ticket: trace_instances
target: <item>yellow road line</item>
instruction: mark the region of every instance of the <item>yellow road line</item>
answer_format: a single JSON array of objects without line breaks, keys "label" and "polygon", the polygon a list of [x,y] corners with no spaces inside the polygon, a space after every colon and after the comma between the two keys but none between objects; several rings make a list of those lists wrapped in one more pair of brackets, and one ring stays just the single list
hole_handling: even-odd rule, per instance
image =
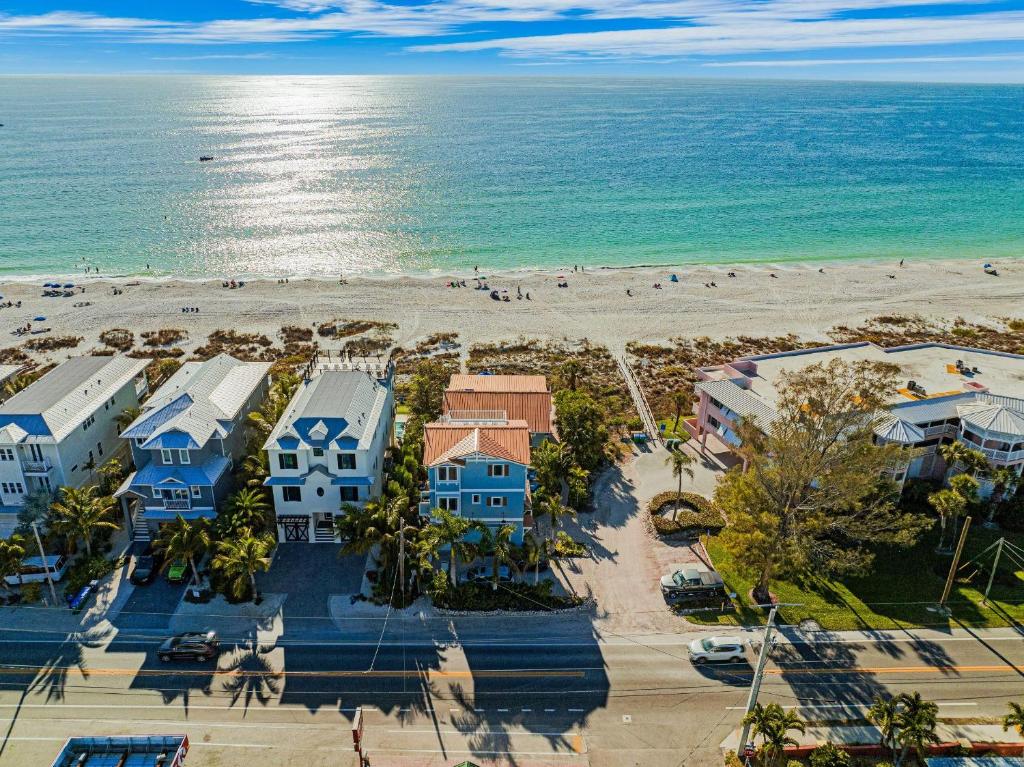
[{"label": "yellow road line", "polygon": [[784,669],[774,668],[766,670],[767,675],[782,676],[796,674],[812,675],[823,674],[892,674],[957,673],[984,672],[1009,672],[1024,673],[1024,668],[1007,664],[997,665],[954,665],[932,666],[876,667],[829,667]]},{"label": "yellow road line", "polygon": [[578,670],[526,670],[522,671],[508,670],[456,671],[432,670],[376,670],[370,671],[348,670],[300,671],[252,671],[241,669],[182,669],[178,668],[156,669],[81,668],[77,666],[63,667],[10,667],[0,666],[0,675],[23,675],[54,674],[64,672],[77,672],[84,676],[175,676],[182,675],[205,676],[352,678],[366,677],[385,678],[418,678],[423,676],[440,679],[449,678],[465,679],[480,678],[583,678],[586,672]]}]

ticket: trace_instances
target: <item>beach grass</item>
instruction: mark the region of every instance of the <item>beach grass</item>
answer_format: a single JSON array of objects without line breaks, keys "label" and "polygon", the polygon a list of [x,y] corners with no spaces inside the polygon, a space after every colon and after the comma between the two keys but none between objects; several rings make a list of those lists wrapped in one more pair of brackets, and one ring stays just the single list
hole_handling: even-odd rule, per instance
[{"label": "beach grass", "polygon": [[[951,628],[1004,627],[1024,623],[1024,572],[1014,572],[1011,563],[1004,557],[992,588],[988,605],[982,605],[987,576],[970,564],[960,568],[960,576],[975,574],[973,578],[960,577],[955,581],[949,601],[951,616],[945,617],[929,609],[940,600],[951,556],[935,553],[938,531],[932,531],[915,546],[906,550],[883,547],[878,550],[872,572],[864,577],[839,579],[816,577],[799,580],[775,580],[770,588],[781,604],[779,623],[794,625],[810,619],[826,630],[891,630],[916,627]],[[707,544],[708,553],[729,589],[737,594],[735,614],[701,613],[686,617],[694,623],[728,626],[764,624],[767,612],[753,605],[749,594],[755,581],[739,571],[734,558],[714,535]],[[961,564],[968,563],[1002,535],[1017,545],[1024,545],[1024,534],[986,529],[979,524],[971,527]]]}]

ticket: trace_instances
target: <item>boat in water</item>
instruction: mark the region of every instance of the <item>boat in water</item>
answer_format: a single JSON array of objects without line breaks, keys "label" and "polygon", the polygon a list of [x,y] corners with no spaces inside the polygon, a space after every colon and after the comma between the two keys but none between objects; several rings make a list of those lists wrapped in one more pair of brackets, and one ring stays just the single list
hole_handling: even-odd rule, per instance
[{"label": "boat in water", "polygon": [[204,162],[211,161],[215,158],[214,157],[209,155],[203,155],[199,157],[200,162]]}]

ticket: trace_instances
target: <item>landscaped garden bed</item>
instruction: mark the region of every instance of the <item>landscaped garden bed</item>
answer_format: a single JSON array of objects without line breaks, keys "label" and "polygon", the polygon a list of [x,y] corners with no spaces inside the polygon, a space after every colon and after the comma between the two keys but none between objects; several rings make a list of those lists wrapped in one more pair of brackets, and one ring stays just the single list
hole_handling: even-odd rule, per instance
[{"label": "landscaped garden bed", "polygon": [[[654,529],[660,535],[673,535],[688,532],[699,534],[709,531],[715,534],[727,524],[721,510],[710,500],[696,493],[668,491],[657,494],[648,505],[648,509]],[[678,513],[674,512],[678,498]]]}]

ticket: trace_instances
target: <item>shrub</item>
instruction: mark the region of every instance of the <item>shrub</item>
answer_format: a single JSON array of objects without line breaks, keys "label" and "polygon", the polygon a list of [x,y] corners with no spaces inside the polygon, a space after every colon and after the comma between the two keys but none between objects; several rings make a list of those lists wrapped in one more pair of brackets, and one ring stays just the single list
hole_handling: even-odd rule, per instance
[{"label": "shrub", "polygon": [[[710,500],[696,493],[686,492],[679,494],[675,491],[668,491],[657,494],[650,502],[648,508],[655,531],[660,535],[669,535],[689,530],[709,530],[717,532],[725,526],[725,519],[720,509]],[[677,494],[680,502],[680,508],[675,520],[661,515],[670,509],[676,501]]]},{"label": "shrub", "polygon": [[566,531],[558,531],[555,543],[555,552],[557,556],[565,558],[580,557],[586,556],[588,552],[585,545],[575,540]]},{"label": "shrub", "polygon": [[[446,609],[466,611],[519,610],[531,611],[541,609],[563,609],[576,606],[582,601],[579,597],[571,596],[563,597],[550,594],[552,586],[551,581],[543,581],[537,585],[521,583],[500,586],[497,591],[493,590],[491,584],[464,583],[454,587],[446,586],[443,591],[434,588],[433,595],[436,606]],[[444,576],[444,573],[436,573],[435,584],[439,575]]]},{"label": "shrub", "polygon": [[394,323],[368,320],[355,320],[333,319],[318,326],[317,333],[322,337],[340,338],[357,335],[375,329],[384,333],[397,329],[398,325]]},{"label": "shrub", "polygon": [[41,602],[42,596],[42,584],[38,582],[24,583],[20,588],[20,593],[23,603],[32,604]]},{"label": "shrub", "polygon": [[287,325],[280,328],[279,335],[284,344],[293,343],[307,343],[312,341],[313,333],[312,329],[291,325]]},{"label": "shrub", "polygon": [[134,335],[131,330],[120,328],[116,328],[102,331],[99,336],[100,343],[123,352],[130,350],[134,345]]},{"label": "shrub", "polygon": [[188,335],[185,330],[172,328],[167,328],[156,331],[147,331],[142,333],[143,343],[147,347],[170,346],[179,343],[187,339]]},{"label": "shrub", "polygon": [[123,560],[112,561],[101,555],[94,555],[93,557],[80,559],[69,568],[66,576],[65,595],[73,595],[92,580],[99,580],[112,572],[123,564]]},{"label": "shrub", "polygon": [[826,743],[815,748],[810,755],[809,760],[810,767],[852,767],[853,761],[849,753],[830,743]]},{"label": "shrub", "polygon": [[57,350],[67,348],[73,348],[79,345],[83,338],[79,336],[50,336],[41,338],[31,339],[23,345],[25,349],[38,352]]}]

